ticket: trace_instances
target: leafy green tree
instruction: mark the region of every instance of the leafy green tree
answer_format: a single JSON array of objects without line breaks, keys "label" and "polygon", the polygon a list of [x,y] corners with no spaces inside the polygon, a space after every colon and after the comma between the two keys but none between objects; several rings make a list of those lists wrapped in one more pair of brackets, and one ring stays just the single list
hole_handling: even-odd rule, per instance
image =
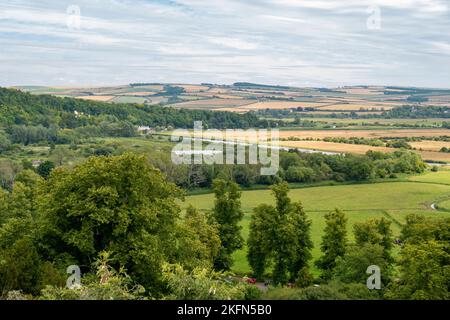
[{"label": "leafy green tree", "polygon": [[311,250],[313,247],[313,243],[310,236],[311,220],[308,219],[301,203],[297,202],[292,204],[289,214],[287,215],[286,224],[292,227],[293,240],[292,245],[294,246],[293,251],[294,253],[289,263],[290,280],[295,280],[298,284],[302,283],[303,286],[310,284],[312,277],[309,272],[309,262],[312,258]]},{"label": "leafy green tree", "polygon": [[384,255],[385,259],[390,262],[394,262],[391,253],[393,245],[393,235],[390,226],[391,222],[383,217],[377,219],[370,219],[364,222],[356,223],[354,225],[354,233],[356,245],[362,246],[367,243],[372,244],[377,244],[383,247]]},{"label": "leafy green tree", "polygon": [[56,146],[50,153],[50,160],[58,166],[62,166],[65,162],[66,161],[73,156],[71,150],[65,147],[61,146]]},{"label": "leafy green tree", "polygon": [[37,189],[40,183],[44,182],[43,181],[42,177],[32,170],[30,169],[26,169],[22,171],[15,177],[15,182],[20,182],[24,184],[26,186],[32,189]]},{"label": "leafy green tree", "polygon": [[0,187],[3,187],[4,189],[11,190],[13,186],[14,182],[16,176],[20,170],[20,165],[10,160],[4,159],[0,159]]},{"label": "leafy green tree", "polygon": [[323,278],[327,279],[331,278],[332,272],[336,264],[336,259],[343,256],[346,252],[347,240],[347,219],[344,212],[343,212],[338,209],[325,215],[326,225],[323,236],[322,237],[321,250],[323,254],[315,263],[318,268],[322,270],[322,274]]},{"label": "leafy green tree", "polygon": [[247,254],[247,258],[256,278],[261,279],[263,276],[271,257],[271,245],[272,241],[270,241],[276,237],[276,221],[275,221],[277,213],[274,207],[265,204],[261,204],[253,210],[249,228],[250,231],[247,243],[249,249]]},{"label": "leafy green tree", "polygon": [[[288,195],[289,188],[286,182],[272,186],[272,191],[276,200],[276,207],[263,204],[254,209],[250,226],[250,231],[248,243],[249,250],[247,256],[251,267],[257,277],[261,277],[268,265],[273,264],[273,272],[272,277],[275,283],[279,283],[283,284],[300,276],[303,280],[308,279],[307,272],[308,262],[311,258],[310,251],[313,245],[310,236],[310,231],[311,221],[307,217],[300,202],[292,203]],[[300,282],[307,283],[301,280]]]},{"label": "leafy green tree", "polygon": [[241,193],[237,184],[233,182],[229,182],[219,179],[213,180],[213,187],[215,198],[214,208],[211,215],[213,221],[218,224],[219,235],[221,243],[220,251],[214,263],[216,270],[230,270],[232,263],[232,253],[243,247],[243,239],[241,235],[241,227],[239,224],[243,216],[240,199]]},{"label": "leafy green tree", "polygon": [[406,222],[403,226],[401,232],[401,240],[403,245],[400,254],[400,258],[398,263],[400,271],[399,279],[391,285],[389,292],[386,294],[386,298],[395,299],[449,299],[450,279],[450,255],[449,251],[450,231],[450,218],[430,218],[415,214],[406,216]]},{"label": "leafy green tree", "polygon": [[[2,205],[0,205],[0,248],[7,248],[13,245],[17,241],[25,237],[32,237],[37,229],[36,226],[34,217],[36,204],[35,194],[37,187],[32,185],[30,181],[24,181],[31,184],[31,188],[20,181],[16,181],[12,191],[8,193],[4,192],[0,192],[0,198],[2,198]],[[21,175],[18,180],[24,179],[24,175]]]},{"label": "leafy green tree", "polygon": [[291,166],[286,170],[285,177],[288,182],[309,182],[313,180],[315,172],[312,168]]},{"label": "leafy green tree", "polygon": [[419,244],[425,241],[431,240],[435,240],[441,242],[450,242],[450,218],[428,218],[421,215],[417,215],[411,214],[406,217],[406,222],[403,226],[401,232],[401,239],[403,243],[412,244]]},{"label": "leafy green tree", "polygon": [[180,191],[173,185],[167,182],[161,173],[149,165],[144,156],[126,153],[115,157],[94,157],[72,169],[59,168],[54,171],[41,190],[38,198],[40,218],[40,237],[37,241],[43,254],[53,260],[68,259],[75,260],[79,266],[88,266],[103,251],[111,252],[111,258],[114,262],[113,267],[123,266],[136,281],[148,288],[153,288],[160,293],[161,263],[174,255],[176,244],[176,221],[179,215],[179,209],[174,200],[180,195]]},{"label": "leafy green tree", "polygon": [[185,268],[191,269],[198,267],[211,268],[215,259],[219,253],[221,245],[217,225],[208,223],[207,218],[205,215],[190,205],[186,211],[184,218],[178,227],[178,233],[177,237],[178,241],[178,249],[176,253],[176,261],[180,261]]},{"label": "leafy green tree", "polygon": [[434,240],[430,240],[421,243],[413,244],[406,244],[402,249],[399,263],[400,267],[400,280],[394,283],[386,295],[387,298],[392,299],[433,300],[446,300],[450,299],[449,288],[450,290],[450,255],[448,251],[448,243],[440,243]]},{"label": "leafy green tree", "polygon": [[44,161],[36,168],[36,172],[41,176],[46,179],[48,178],[51,172],[55,167],[55,164],[51,161]]},{"label": "leafy green tree", "polygon": [[11,147],[11,143],[7,136],[0,132],[0,154],[4,152],[9,150]]},{"label": "leafy green tree", "polygon": [[384,252],[384,248],[378,244],[365,243],[361,245],[350,245],[343,257],[336,258],[336,265],[333,272],[333,279],[346,283],[355,283],[366,284],[367,278],[370,276],[366,273],[368,266],[375,265],[379,267],[381,271],[381,280],[383,286],[386,286],[389,280],[391,273],[391,264],[385,259]]},{"label": "leafy green tree", "polygon": [[9,291],[19,290],[25,293],[37,295],[43,287],[44,283],[56,285],[61,284],[62,276],[55,269],[51,263],[43,262],[32,242],[30,238],[23,238],[18,240],[10,246],[6,248],[0,248],[0,296],[6,296]]}]

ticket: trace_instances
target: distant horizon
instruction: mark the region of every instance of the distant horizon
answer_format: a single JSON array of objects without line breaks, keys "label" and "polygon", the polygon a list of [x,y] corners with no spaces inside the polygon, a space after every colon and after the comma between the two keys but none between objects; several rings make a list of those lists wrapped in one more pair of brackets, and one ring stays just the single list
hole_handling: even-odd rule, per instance
[{"label": "distant horizon", "polygon": [[[88,84],[60,85],[32,84],[5,85],[0,85],[0,87],[9,88],[39,87],[52,88],[62,88],[66,89],[81,88],[79,89],[88,88],[100,88],[113,87],[128,86],[132,84],[138,84],[145,83],[169,85],[200,85],[205,84],[217,86],[233,86],[235,82],[227,84],[227,83],[194,82],[161,82],[145,81],[143,82],[135,82],[116,84],[108,84],[92,85]],[[432,87],[428,86],[406,85],[398,85],[360,84],[351,85],[329,86],[301,86],[278,84],[269,83],[261,82],[257,83],[246,81],[238,81],[241,82],[247,82],[255,85],[272,86],[270,87],[284,86],[292,88],[316,88],[335,89],[353,87],[387,87],[410,88],[426,89],[443,90],[450,90],[450,86],[448,87]]]}]

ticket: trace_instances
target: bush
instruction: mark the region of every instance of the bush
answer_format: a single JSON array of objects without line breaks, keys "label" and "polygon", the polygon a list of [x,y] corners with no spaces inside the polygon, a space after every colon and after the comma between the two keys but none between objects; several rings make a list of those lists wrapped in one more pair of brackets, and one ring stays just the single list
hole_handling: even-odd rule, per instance
[{"label": "bush", "polygon": [[48,286],[43,289],[38,299],[43,300],[134,300],[143,299],[143,295],[146,290],[141,286],[133,283],[131,279],[123,269],[116,271],[110,267],[107,253],[101,253],[99,259],[95,264],[97,271],[95,275],[87,274],[81,281],[81,287],[70,289],[66,287],[54,286]]},{"label": "bush", "polygon": [[373,300],[380,299],[381,297],[379,292],[370,290],[364,285],[354,283],[346,284],[339,282],[332,282],[328,284],[311,286],[302,289],[280,288],[275,288],[270,290],[265,294],[263,295],[263,299],[278,300]]},{"label": "bush", "polygon": [[196,268],[190,272],[186,270],[180,265],[175,265],[165,264],[163,267],[163,277],[166,282],[170,293],[166,298],[176,300],[232,300],[255,299],[260,298],[254,289],[250,289],[248,284],[227,279],[225,274],[208,270],[204,268]]}]

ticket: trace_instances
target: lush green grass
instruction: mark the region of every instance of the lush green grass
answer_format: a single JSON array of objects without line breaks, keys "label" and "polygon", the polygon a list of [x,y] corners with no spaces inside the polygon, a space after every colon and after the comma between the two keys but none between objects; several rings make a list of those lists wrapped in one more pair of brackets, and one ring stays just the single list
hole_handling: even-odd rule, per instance
[{"label": "lush green grass", "polygon": [[[431,210],[430,205],[438,199],[450,196],[450,186],[431,183],[399,182],[391,182],[389,183],[364,184],[316,187],[291,190],[290,195],[293,201],[302,201],[304,207],[312,222],[312,238],[314,243],[313,256],[316,260],[320,255],[320,245],[322,233],[325,226],[324,215],[335,208],[340,208],[346,212],[348,219],[349,236],[352,240],[352,226],[357,222],[364,221],[369,218],[385,217],[391,220],[394,233],[398,236],[400,229],[400,225],[408,214],[419,213],[429,216],[435,216],[450,215],[444,212]],[[248,235],[248,228],[253,208],[262,203],[268,203],[273,204],[273,198],[269,190],[256,190],[252,191],[243,191],[242,196],[242,206],[245,216],[242,222],[242,233],[245,240]],[[212,194],[188,196],[184,205],[191,204],[204,211],[210,210],[213,206],[214,199]],[[246,259],[246,248],[235,253],[235,263],[233,270],[238,273],[249,273],[250,269]],[[445,175],[430,172],[429,178],[438,183]],[[317,270],[312,266],[313,272],[317,274]],[[417,178],[428,176],[424,175]]]},{"label": "lush green grass", "polygon": [[418,176],[411,177],[409,180],[419,182],[431,183],[446,184],[450,185],[450,170],[446,169],[440,168],[438,172],[428,172],[422,175]]},{"label": "lush green grass", "polygon": [[438,202],[437,205],[437,209],[440,210],[446,211],[450,212],[450,200],[443,200],[445,201]]}]

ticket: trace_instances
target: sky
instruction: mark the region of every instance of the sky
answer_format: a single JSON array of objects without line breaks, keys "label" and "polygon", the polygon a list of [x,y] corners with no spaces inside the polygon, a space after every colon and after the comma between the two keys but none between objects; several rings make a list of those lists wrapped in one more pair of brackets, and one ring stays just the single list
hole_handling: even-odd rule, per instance
[{"label": "sky", "polygon": [[229,84],[242,81],[268,84],[307,87],[336,87],[348,85],[394,85],[445,88],[450,88],[450,0],[152,0],[54,0],[24,1],[2,0],[0,4],[0,86],[28,85],[75,86],[95,86],[116,85],[140,82]]}]

